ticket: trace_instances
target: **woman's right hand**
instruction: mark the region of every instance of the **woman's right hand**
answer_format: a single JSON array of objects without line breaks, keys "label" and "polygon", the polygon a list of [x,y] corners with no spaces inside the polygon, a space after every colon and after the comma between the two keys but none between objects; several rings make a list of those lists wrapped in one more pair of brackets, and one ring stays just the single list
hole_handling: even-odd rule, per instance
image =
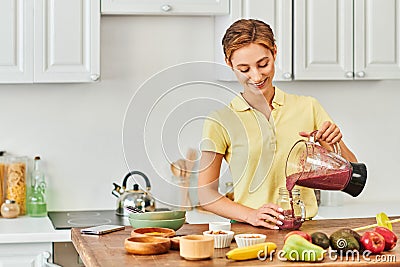
[{"label": "woman's right hand", "polygon": [[246,222],[254,226],[262,226],[271,229],[279,229],[278,225],[282,225],[283,223],[281,220],[285,219],[282,213],[283,211],[284,210],[277,205],[272,203],[268,203],[255,210],[251,211],[248,215]]}]

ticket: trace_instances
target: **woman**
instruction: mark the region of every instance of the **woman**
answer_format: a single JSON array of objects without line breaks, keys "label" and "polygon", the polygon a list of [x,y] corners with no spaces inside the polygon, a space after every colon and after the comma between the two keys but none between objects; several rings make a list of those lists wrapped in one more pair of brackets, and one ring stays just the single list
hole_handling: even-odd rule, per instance
[{"label": "woman", "polygon": [[[343,142],[341,132],[315,98],[293,95],[285,93],[273,85],[272,81],[275,71],[274,65],[277,54],[274,36],[270,26],[259,20],[243,19],[232,24],[227,30],[222,41],[226,63],[235,73],[244,91],[232,100],[229,106],[215,112],[204,123],[201,161],[198,186],[200,203],[206,209],[214,213],[234,220],[248,223],[255,226],[263,226],[275,230],[282,224],[283,210],[274,203],[278,196],[279,187],[285,186],[285,161],[291,147],[299,138],[308,138],[311,131],[318,130],[315,137],[321,145],[331,150],[333,144],[338,143],[343,157],[352,162],[357,162],[356,158]],[[223,158],[228,162],[234,185],[235,202],[218,193],[218,185],[221,165]],[[306,205],[307,217],[314,217],[317,212],[317,204],[313,189],[300,187],[302,198]]]}]

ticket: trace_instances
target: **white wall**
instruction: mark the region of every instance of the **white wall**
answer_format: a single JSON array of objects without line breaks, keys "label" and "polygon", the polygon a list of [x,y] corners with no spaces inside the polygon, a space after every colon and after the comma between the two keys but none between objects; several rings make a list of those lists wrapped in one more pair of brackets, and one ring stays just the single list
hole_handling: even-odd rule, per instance
[{"label": "white wall", "polygon": [[[214,53],[213,17],[204,17],[103,16],[101,23],[101,82],[93,84],[0,85],[0,101],[1,113],[0,148],[15,154],[31,156],[39,154],[43,158],[48,176],[49,190],[49,210],[110,209],[115,207],[116,198],[111,195],[112,181],[121,184],[123,177],[128,170],[123,153],[123,119],[131,98],[145,80],[166,67],[190,61],[212,61]],[[400,108],[397,103],[400,96],[400,81],[373,81],[369,82],[350,81],[346,82],[291,82],[277,84],[281,89],[298,94],[312,95],[318,98],[343,131],[345,142],[354,150],[360,161],[365,162],[370,170],[367,187],[360,197],[348,201],[400,200],[397,191],[400,184],[397,173],[398,153],[400,149],[398,118]],[[167,201],[176,201],[178,195],[165,183],[160,182],[153,175],[157,174],[146,161],[146,157],[138,150],[136,154],[134,144],[142,139],[140,132],[135,130],[130,121],[132,139],[124,145],[130,146],[129,167],[143,171],[151,177],[153,194]],[[182,154],[189,145],[181,144]],[[179,154],[174,153],[171,159],[176,160]],[[164,171],[168,172],[168,164],[164,163]]]}]

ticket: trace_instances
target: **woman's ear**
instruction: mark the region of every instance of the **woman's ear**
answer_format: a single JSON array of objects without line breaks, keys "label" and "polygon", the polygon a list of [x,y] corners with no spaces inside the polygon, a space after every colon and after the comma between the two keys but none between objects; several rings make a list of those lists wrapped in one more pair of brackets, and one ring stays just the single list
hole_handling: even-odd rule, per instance
[{"label": "woman's ear", "polygon": [[273,54],[274,62],[276,60],[277,52],[277,47],[278,46],[274,45]]},{"label": "woman's ear", "polygon": [[232,64],[228,58],[225,58],[225,61],[227,65],[231,68],[233,68],[232,65]]}]

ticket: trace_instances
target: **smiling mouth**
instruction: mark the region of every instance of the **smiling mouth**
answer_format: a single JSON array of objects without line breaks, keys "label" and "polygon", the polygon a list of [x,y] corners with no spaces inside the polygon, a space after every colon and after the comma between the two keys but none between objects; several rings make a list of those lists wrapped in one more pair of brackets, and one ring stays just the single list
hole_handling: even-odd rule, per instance
[{"label": "smiling mouth", "polygon": [[262,82],[258,83],[252,83],[252,85],[253,85],[259,89],[261,89],[265,84],[267,79],[263,80]]}]

